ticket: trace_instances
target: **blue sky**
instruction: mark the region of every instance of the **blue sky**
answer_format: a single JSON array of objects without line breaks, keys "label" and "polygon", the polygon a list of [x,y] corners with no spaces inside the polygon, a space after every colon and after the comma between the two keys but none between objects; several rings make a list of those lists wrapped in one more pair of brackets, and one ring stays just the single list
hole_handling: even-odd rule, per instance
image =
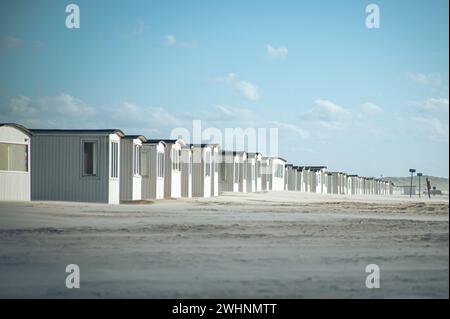
[{"label": "blue sky", "polygon": [[102,1],[72,1],[80,6],[82,28],[69,30],[65,26],[67,1],[0,1],[0,122],[19,122],[32,128],[43,127],[65,128],[74,127],[118,127],[131,134],[138,133],[151,138],[167,137],[175,126],[191,128],[193,119],[200,119],[204,128],[211,126],[219,128],[279,127],[279,154],[292,163],[302,165],[327,165],[330,169],[370,176],[404,176],[411,166],[427,174],[448,177],[449,127],[449,84],[448,1],[374,1],[381,10],[381,29],[365,28],[366,6],[372,1]]}]

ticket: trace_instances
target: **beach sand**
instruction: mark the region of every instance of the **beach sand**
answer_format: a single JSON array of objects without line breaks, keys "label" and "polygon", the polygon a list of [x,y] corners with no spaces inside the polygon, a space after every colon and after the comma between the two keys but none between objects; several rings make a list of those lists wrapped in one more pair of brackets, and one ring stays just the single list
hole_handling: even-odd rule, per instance
[{"label": "beach sand", "polygon": [[[278,298],[449,298],[449,197],[413,198],[397,196],[343,196],[286,192],[271,192],[252,194],[225,194],[217,198],[166,200],[138,204],[114,205],[53,202],[0,202],[0,297],[51,298]],[[81,289],[66,289],[66,264],[77,264],[81,268]],[[368,289],[365,285],[366,277],[365,266],[376,263],[380,268],[380,289]]]}]

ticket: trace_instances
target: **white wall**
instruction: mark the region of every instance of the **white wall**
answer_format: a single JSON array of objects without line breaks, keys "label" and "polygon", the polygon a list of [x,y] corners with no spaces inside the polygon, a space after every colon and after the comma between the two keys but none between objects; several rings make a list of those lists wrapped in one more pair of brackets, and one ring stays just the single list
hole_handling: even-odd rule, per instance
[{"label": "white wall", "polygon": [[28,172],[24,171],[12,171],[0,170],[0,200],[17,201],[29,201],[31,198],[30,184],[31,186],[30,175],[30,158],[31,154],[30,143],[30,137],[19,129],[9,126],[0,126],[0,143],[8,143],[19,144],[28,146]]}]

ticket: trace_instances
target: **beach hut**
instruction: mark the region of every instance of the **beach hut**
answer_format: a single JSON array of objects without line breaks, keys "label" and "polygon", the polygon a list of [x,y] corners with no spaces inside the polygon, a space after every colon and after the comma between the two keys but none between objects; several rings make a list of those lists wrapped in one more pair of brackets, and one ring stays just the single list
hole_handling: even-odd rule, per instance
[{"label": "beach hut", "polygon": [[219,173],[220,151],[220,146],[217,144],[210,144],[211,148],[212,156],[212,163],[211,184],[211,196],[218,196],[219,194]]},{"label": "beach hut", "polygon": [[340,178],[340,194],[342,195],[346,195],[347,193],[347,174],[342,172],[341,171]]},{"label": "beach hut", "polygon": [[341,194],[341,182],[342,174],[339,172],[332,172],[331,175],[331,182],[332,194]]},{"label": "beach hut", "polygon": [[167,139],[163,140],[166,144],[165,160],[164,189],[164,198],[181,198],[181,152],[182,148],[186,146],[185,142],[180,139]]},{"label": "beach hut", "polygon": [[29,201],[31,198],[30,161],[30,148],[31,132],[21,125],[12,123],[0,123],[0,200],[5,201]]},{"label": "beach hut", "polygon": [[191,145],[187,145],[181,149],[181,162],[182,160],[181,167],[181,197],[192,198],[192,186],[193,158],[193,153]]},{"label": "beach hut", "polygon": [[161,140],[148,140],[142,143],[141,165],[142,185],[142,199],[164,199],[164,189],[165,159],[166,143]]},{"label": "beach hut", "polygon": [[120,153],[120,200],[123,201],[142,200],[142,186],[141,165],[142,143],[146,141],[145,137],[141,135],[126,135],[121,138]]},{"label": "beach hut", "polygon": [[79,130],[73,129],[32,129],[31,148],[33,152],[31,159],[31,200],[53,200],[64,201],[97,202],[118,204],[120,200],[120,165],[121,139],[124,135],[122,131],[117,129],[103,129],[95,130],[83,129]]},{"label": "beach hut", "polygon": [[333,192],[333,174],[330,172],[325,172],[326,188],[326,193],[328,194],[332,194]]},{"label": "beach hut", "polygon": [[327,193],[326,189],[327,187],[325,179],[326,166],[311,166],[309,168],[311,176],[311,192],[322,193]]},{"label": "beach hut", "polygon": [[358,176],[356,175],[348,175],[347,178],[347,195],[355,195],[358,193],[357,188],[357,184]]},{"label": "beach hut", "polygon": [[299,192],[301,191],[302,187],[302,172],[298,166],[293,166],[293,170],[295,171],[296,177],[296,181],[295,190]]},{"label": "beach hut", "polygon": [[256,161],[255,168],[255,191],[257,192],[261,192],[262,190],[262,154],[260,153],[256,153],[255,160]]},{"label": "beach hut", "polygon": [[236,152],[230,151],[220,151],[219,172],[219,192],[239,192],[239,167],[238,169],[239,161],[239,157]]},{"label": "beach hut", "polygon": [[196,145],[191,145],[193,166],[192,167],[192,197],[211,197],[211,175],[213,170],[212,165],[212,153],[213,147],[208,144],[200,144]]},{"label": "beach hut", "polygon": [[246,183],[247,177],[247,152],[243,151],[239,152],[237,152],[239,163],[238,162],[239,174],[239,181],[238,179],[239,187],[239,192],[247,192],[247,181]]},{"label": "beach hut", "polygon": [[270,178],[269,159],[265,157],[261,157],[261,191],[268,191],[270,188],[269,182]]},{"label": "beach hut", "polygon": [[247,153],[246,170],[246,188],[247,192],[256,192],[257,174],[257,159],[258,153]]},{"label": "beach hut", "polygon": [[269,190],[276,191],[283,191],[285,187],[285,168],[286,162],[287,161],[282,158],[278,157],[270,157],[269,159],[268,157],[269,163]]},{"label": "beach hut", "polygon": [[312,181],[313,183],[311,171],[309,167],[303,167],[304,184],[304,188],[305,192],[312,192]]},{"label": "beach hut", "polygon": [[291,191],[296,191],[297,187],[297,169],[291,164],[287,164],[286,167],[286,177],[287,181],[286,190]]}]

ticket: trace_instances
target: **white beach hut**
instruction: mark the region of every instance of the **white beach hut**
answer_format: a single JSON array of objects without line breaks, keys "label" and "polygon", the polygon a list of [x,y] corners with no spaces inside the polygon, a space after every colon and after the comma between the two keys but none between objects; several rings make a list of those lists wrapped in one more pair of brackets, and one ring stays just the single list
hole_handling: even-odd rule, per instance
[{"label": "white beach hut", "polygon": [[218,196],[219,194],[219,174],[220,152],[220,146],[217,144],[208,144],[211,146],[212,158],[212,163],[211,184],[211,196]]},{"label": "white beach hut", "polygon": [[300,166],[300,168],[302,171],[303,186],[302,189],[303,192],[311,192],[311,172],[309,167],[304,166]]},{"label": "white beach hut", "polygon": [[294,172],[295,170],[296,177],[296,181],[295,190],[299,192],[303,191],[302,190],[302,172],[298,166],[293,166]]},{"label": "white beach hut", "polygon": [[238,156],[239,162],[239,166],[238,164],[239,170],[239,181],[238,179],[239,185],[239,192],[247,192],[247,181],[246,183],[247,175],[247,152],[243,151],[239,151],[241,152],[236,152]]},{"label": "white beach hut", "polygon": [[30,148],[31,132],[21,125],[12,123],[0,123],[0,200],[7,201],[29,201],[31,197],[30,164]]},{"label": "white beach hut", "polygon": [[165,163],[165,175],[164,186],[165,190],[164,195],[165,198],[181,198],[181,152],[182,148],[186,146],[185,142],[180,139],[167,139],[162,141],[166,142]]},{"label": "white beach hut", "polygon": [[340,178],[340,194],[344,195],[347,194],[347,174],[345,173],[341,173]]},{"label": "white beach hut", "polygon": [[269,186],[270,180],[270,162],[268,158],[266,157],[261,157],[261,191],[266,191],[270,190],[270,184]]},{"label": "white beach hut", "polygon": [[256,170],[257,162],[257,158],[258,154],[256,153],[247,153],[246,170],[246,188],[247,192],[256,192],[257,174],[257,168]]},{"label": "white beach hut", "polygon": [[213,146],[206,144],[201,144],[197,145],[191,145],[193,166],[192,169],[192,197],[211,197],[211,175],[213,171],[212,166],[212,154]]},{"label": "white beach hut", "polygon": [[239,182],[238,184],[239,176],[239,171],[238,166],[239,162],[239,158],[236,152],[230,151],[220,151],[219,172],[219,192],[238,192],[239,188]]},{"label": "white beach hut", "polygon": [[142,200],[142,187],[141,164],[142,143],[146,141],[145,137],[141,135],[126,135],[121,138],[120,153],[120,200],[123,201]]},{"label": "white beach hut", "polygon": [[164,199],[164,175],[165,171],[164,167],[165,163],[165,155],[166,143],[160,140],[148,140],[142,144],[141,164],[142,186],[142,199]]},{"label": "white beach hut", "polygon": [[348,175],[347,178],[347,195],[357,195],[358,193],[357,187],[358,181],[358,176],[356,175]]},{"label": "white beach hut", "polygon": [[95,130],[45,129],[30,130],[32,134],[31,145],[33,152],[31,159],[31,200],[51,200],[89,202],[100,202],[114,204],[118,204],[120,200],[120,140],[124,135],[122,131],[115,129]]},{"label": "white beach hut", "polygon": [[286,178],[287,182],[286,186],[286,190],[291,191],[296,191],[297,183],[297,169],[294,169],[294,166],[291,164],[287,164],[286,167]]},{"label": "white beach hut", "polygon": [[328,194],[333,194],[333,174],[330,172],[326,172],[325,174],[325,178],[327,187],[326,192]]},{"label": "white beach hut", "polygon": [[181,149],[181,162],[182,160],[181,167],[181,197],[192,198],[192,188],[193,184],[192,180],[193,164],[193,153],[191,145],[187,145]]},{"label": "white beach hut", "polygon": [[270,157],[269,159],[268,157],[269,163],[269,190],[276,191],[283,191],[285,188],[285,168],[286,162],[287,161],[282,158],[278,157]]},{"label": "white beach hut", "polygon": [[321,193],[327,193],[326,189],[327,187],[325,179],[326,166],[311,166],[310,168],[309,166],[311,177],[311,190],[312,192]]},{"label": "white beach hut", "polygon": [[255,191],[257,192],[261,192],[262,190],[262,157],[261,153],[256,153],[255,160],[256,164],[255,165]]}]

